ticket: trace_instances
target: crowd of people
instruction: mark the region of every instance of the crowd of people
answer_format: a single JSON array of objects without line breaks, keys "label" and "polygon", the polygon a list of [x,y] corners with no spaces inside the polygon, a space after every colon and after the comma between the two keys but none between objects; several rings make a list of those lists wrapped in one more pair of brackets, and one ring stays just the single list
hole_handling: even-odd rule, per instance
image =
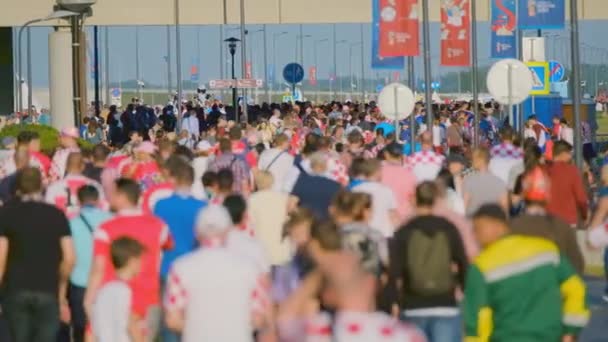
[{"label": "crowd of people", "polygon": [[[4,158],[0,163],[0,283],[2,287],[0,340],[13,342],[82,341],[110,342],[137,341],[409,341],[413,342],[500,341],[575,341],[590,317],[582,274],[585,264],[576,236],[577,229],[590,226],[588,243],[599,249],[608,243],[608,232],[603,225],[608,213],[608,168],[603,169],[597,206],[590,172],[581,173],[572,163],[571,128],[559,118],[550,129],[531,116],[523,137],[496,118],[497,107],[492,103],[481,106],[480,145],[474,147],[470,103],[456,103],[434,107],[435,123],[429,130],[425,123],[425,105],[415,105],[416,127],[405,120],[396,125],[385,118],[374,103],[276,104],[250,107],[248,122],[236,121],[234,109],[207,99],[181,106],[149,107],[135,100],[123,111],[111,106],[100,116],[89,115],[81,128],[67,127],[60,132],[60,147],[51,157],[42,153],[38,133],[25,129],[17,137],[4,139]],[[91,149],[81,149],[77,142],[83,138],[96,145]],[[413,134],[417,144],[408,144]]]}]

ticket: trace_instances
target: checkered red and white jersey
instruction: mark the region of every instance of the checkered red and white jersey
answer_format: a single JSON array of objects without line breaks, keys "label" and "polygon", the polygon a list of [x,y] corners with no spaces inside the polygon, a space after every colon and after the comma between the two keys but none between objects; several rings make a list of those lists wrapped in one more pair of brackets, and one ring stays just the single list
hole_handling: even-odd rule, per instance
[{"label": "checkered red and white jersey", "polygon": [[348,185],[349,179],[348,172],[347,168],[341,160],[339,160],[339,157],[335,157],[327,153],[327,162],[328,178],[329,178],[339,183],[344,186]]},{"label": "checkered red and white jersey", "polygon": [[100,199],[99,204],[100,208],[105,210],[109,209],[101,184],[93,180],[82,175],[75,175],[69,174],[64,179],[51,183],[47,189],[45,196],[45,201],[50,204],[54,205],[65,213],[69,220],[77,216],[80,208],[80,206],[78,199],[78,191],[82,186],[87,185],[93,186],[98,190]]},{"label": "checkered red and white jersey", "polygon": [[521,148],[517,147],[510,143],[502,143],[495,146],[491,150],[491,158],[504,158],[523,159],[523,152]]},{"label": "checkered red and white jersey", "polygon": [[444,156],[435,152],[431,150],[426,150],[417,152],[408,158],[408,162],[411,166],[413,171],[416,176],[418,183],[425,181],[434,181],[444,164],[445,160]]},{"label": "checkered red and white jersey", "polygon": [[335,341],[342,342],[381,342],[385,341],[390,342],[426,342],[425,336],[416,327],[399,321],[384,313],[378,312],[341,312],[336,314],[333,328],[331,328],[331,320],[328,314],[324,313],[310,321],[306,329],[307,336],[306,342],[331,342]]},{"label": "checkered red and white jersey", "polygon": [[[29,166],[34,167],[39,169],[41,173],[43,181],[43,184],[48,184],[48,178],[49,172],[51,165],[51,160],[45,155],[39,152],[30,152],[30,157]],[[16,172],[16,166],[14,158],[14,150],[11,155],[2,161],[0,165],[0,180]]]},{"label": "checkered red and white jersey", "polygon": [[49,174],[50,180],[53,181],[60,180],[65,176],[68,157],[69,157],[70,153],[80,152],[80,148],[74,147],[72,148],[67,148],[61,149],[56,151],[53,157]]}]

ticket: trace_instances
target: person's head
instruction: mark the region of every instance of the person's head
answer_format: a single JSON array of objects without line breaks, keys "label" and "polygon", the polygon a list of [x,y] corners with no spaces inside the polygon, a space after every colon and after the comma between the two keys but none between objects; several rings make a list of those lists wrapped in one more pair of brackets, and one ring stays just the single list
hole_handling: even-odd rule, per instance
[{"label": "person's head", "polygon": [[522,184],[522,196],[526,204],[526,209],[538,207],[544,208],[549,200],[550,194],[550,182],[549,178],[542,169],[541,167],[535,167],[535,168],[526,172],[523,177]]},{"label": "person's head", "polygon": [[235,141],[242,139],[242,131],[240,127],[238,125],[231,128],[230,128],[229,132],[229,136],[230,140]]},{"label": "person's head", "polygon": [[37,132],[33,131],[30,135],[29,148],[30,151],[35,152],[40,152],[41,148],[41,141],[40,134]]},{"label": "person's head", "polygon": [[325,155],[321,152],[316,152],[309,156],[309,158],[312,172],[315,174],[319,175],[324,174],[327,170],[327,159]]},{"label": "person's head", "polygon": [[17,136],[16,142],[17,140],[17,146],[25,146],[29,148],[30,143],[32,139],[32,133],[34,132],[28,131],[21,131]]},{"label": "person's head", "polygon": [[339,224],[344,224],[352,222],[367,222],[371,217],[371,213],[372,199],[370,194],[358,192],[340,191],[334,198],[329,209],[331,215],[334,221]]},{"label": "person's head", "polygon": [[445,198],[449,189],[455,190],[454,177],[448,169],[444,168],[440,170],[437,176],[436,181],[438,188],[439,198]]},{"label": "person's head", "polygon": [[205,241],[209,241],[215,239],[221,239],[225,237],[228,232],[232,229],[233,223],[229,212],[224,206],[215,204],[210,204],[200,211],[196,219],[196,231],[199,241],[205,246]]},{"label": "person's head", "polygon": [[229,169],[222,169],[217,173],[218,187],[218,191],[223,194],[228,194],[232,193],[232,190],[234,182],[234,177],[233,172]]},{"label": "person's head", "polygon": [[67,148],[76,147],[77,145],[77,139],[80,137],[78,129],[75,127],[69,127],[64,129],[63,129],[60,134],[60,143],[63,147]]},{"label": "person's head", "polygon": [[357,149],[363,147],[364,143],[364,138],[360,131],[356,130],[354,130],[348,134],[347,139],[348,144],[351,149]]},{"label": "person's head", "polygon": [[392,161],[399,162],[403,160],[403,145],[400,144],[396,142],[394,142],[387,145],[384,150],[384,159],[388,161]]},{"label": "person's head", "polygon": [[482,248],[485,248],[508,233],[510,229],[507,222],[507,217],[503,209],[498,204],[487,204],[480,207],[473,215],[473,221],[474,233],[477,241]]},{"label": "person's head", "polygon": [[452,175],[453,176],[457,176],[461,174],[464,170],[466,167],[466,161],[464,157],[462,155],[458,154],[450,154],[447,158],[447,166],[449,171]]},{"label": "person's head", "polygon": [[569,124],[566,118],[561,118],[560,121],[561,126],[568,127],[569,127]]},{"label": "person's head", "polygon": [[158,147],[159,155],[161,160],[166,160],[175,152],[176,146],[175,142],[172,141],[168,139],[162,139],[158,141]]},{"label": "person's head", "polygon": [[297,248],[303,247],[310,241],[311,227],[314,221],[314,216],[310,210],[303,208],[299,208],[290,214],[288,219],[284,226],[284,236],[288,236],[292,244]]},{"label": "person's head", "polygon": [[473,168],[479,171],[486,171],[488,167],[490,160],[490,153],[488,148],[484,147],[478,147],[473,151],[472,156],[472,164]]},{"label": "person's head", "polygon": [[573,149],[572,145],[567,142],[563,140],[558,140],[560,141],[555,142],[553,148],[553,160],[562,162],[571,163],[573,156]]},{"label": "person's head", "polygon": [[244,222],[245,218],[246,218],[247,204],[245,200],[241,195],[237,194],[233,194],[228,196],[224,200],[223,205],[228,211],[230,215],[233,225],[237,226],[241,226]]},{"label": "person's head", "polygon": [[120,178],[115,181],[115,188],[110,199],[111,204],[112,208],[116,211],[127,210],[136,208],[140,197],[141,190],[139,185],[133,180],[125,178]]},{"label": "person's head", "polygon": [[194,171],[192,166],[180,156],[171,156],[165,163],[164,168],[167,170],[172,181],[178,189],[190,189],[194,181]]},{"label": "person's head", "polygon": [[228,139],[223,138],[219,140],[219,149],[221,153],[231,153],[232,151],[232,144],[230,140]]},{"label": "person's head", "polygon": [[285,134],[278,134],[274,139],[274,147],[278,148],[279,149],[286,150],[290,145],[289,137]]},{"label": "person's head", "polygon": [[313,222],[310,231],[310,241],[307,247],[313,258],[315,253],[322,251],[325,252],[333,252],[341,250],[342,246],[341,241],[341,236],[339,232],[339,227],[332,221],[325,221],[323,222]]},{"label": "person's head", "polygon": [[542,152],[540,148],[537,144],[533,144],[535,145],[527,146],[524,150],[524,161],[525,171],[529,171],[535,168],[541,164]]},{"label": "person's head", "polygon": [[111,261],[113,266],[119,275],[125,277],[125,280],[130,279],[139,273],[141,269],[142,257],[145,252],[145,247],[138,241],[132,238],[126,236],[122,236],[112,241],[110,248]]},{"label": "person's head", "polygon": [[513,128],[510,126],[506,125],[501,128],[499,133],[500,135],[501,141],[506,142],[512,142],[515,134]]},{"label": "person's head", "polygon": [[89,185],[83,185],[78,189],[77,193],[78,201],[81,206],[89,206],[93,207],[97,205],[99,200],[99,192],[95,186]]},{"label": "person's head", "polygon": [[353,160],[351,167],[351,177],[355,178],[368,180],[373,181],[380,181],[380,174],[381,166],[380,161],[376,159],[371,159],[357,158]]},{"label": "person's head", "polygon": [[424,131],[420,136],[420,142],[423,149],[429,149],[433,147],[432,135],[431,132],[427,131]]},{"label": "person's head", "polygon": [[416,188],[415,196],[416,206],[418,211],[427,211],[431,210],[434,206],[436,202],[439,197],[439,189],[436,183],[430,181],[426,181],[419,184]]},{"label": "person's head", "polygon": [[17,148],[13,157],[17,171],[25,168],[29,166],[30,160],[30,152],[28,148],[24,146],[20,146],[22,147]]},{"label": "person's head", "polygon": [[85,164],[84,159],[82,153],[78,152],[73,152],[68,155],[66,166],[66,173],[69,174],[81,174],[85,168]]},{"label": "person's head", "polygon": [[102,144],[98,144],[93,148],[92,153],[92,159],[95,166],[102,167],[104,166],[107,159],[110,153],[110,149],[106,146]]},{"label": "person's head", "polygon": [[254,178],[256,187],[258,191],[267,190],[271,189],[274,183],[274,179],[273,174],[268,171],[264,170],[260,170],[256,172],[255,171]]},{"label": "person's head", "polygon": [[15,187],[17,196],[22,198],[40,195],[43,189],[42,186],[42,176],[40,170],[37,168],[28,166],[16,172],[16,176]]},{"label": "person's head", "polygon": [[561,124],[561,120],[559,116],[555,116],[552,118],[552,122],[554,126],[560,125]]},{"label": "person's head", "polygon": [[129,140],[134,143],[140,143],[144,141],[143,135],[138,131],[131,131],[129,134]]}]

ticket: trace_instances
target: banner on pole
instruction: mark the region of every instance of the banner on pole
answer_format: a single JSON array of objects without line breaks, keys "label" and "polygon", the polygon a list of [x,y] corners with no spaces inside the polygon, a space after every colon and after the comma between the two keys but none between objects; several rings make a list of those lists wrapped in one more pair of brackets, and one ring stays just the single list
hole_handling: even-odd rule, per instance
[{"label": "banner on pole", "polygon": [[401,70],[405,67],[405,60],[403,56],[399,57],[384,57],[380,55],[379,45],[380,37],[380,0],[373,0],[373,11],[372,34],[372,69],[387,69],[392,70],[396,69]]},{"label": "banner on pole", "polygon": [[393,83],[394,82],[399,82],[400,80],[401,72],[399,71],[394,71],[392,74]]},{"label": "banner on pole", "polygon": [[309,77],[308,75],[309,83],[310,85],[315,86],[317,85],[317,70],[316,66],[311,66],[309,69]]},{"label": "banner on pole", "polygon": [[491,5],[491,58],[517,58],[517,41],[516,32],[517,28],[516,11],[516,0],[492,0]]},{"label": "banner on pole", "polygon": [[471,59],[470,48],[470,5],[469,0],[441,0],[441,66],[470,66]]},{"label": "banner on pole", "polygon": [[268,71],[267,79],[267,83],[274,83],[275,81],[275,74],[274,65],[270,64],[267,69]]},{"label": "banner on pole", "polygon": [[190,80],[193,82],[198,82],[199,80],[199,73],[198,66],[196,65],[192,65],[190,68]]},{"label": "banner on pole", "polygon": [[378,12],[378,20],[376,23],[379,28],[379,52],[382,57],[419,56],[419,29],[418,6],[418,0],[402,0],[398,1],[392,0],[379,0],[374,2]]},{"label": "banner on pole", "polygon": [[518,7],[518,23],[520,29],[561,29],[565,28],[565,0],[519,0]]},{"label": "banner on pole", "polygon": [[246,62],[245,67],[245,78],[247,79],[251,79],[252,77],[252,66],[251,62]]}]

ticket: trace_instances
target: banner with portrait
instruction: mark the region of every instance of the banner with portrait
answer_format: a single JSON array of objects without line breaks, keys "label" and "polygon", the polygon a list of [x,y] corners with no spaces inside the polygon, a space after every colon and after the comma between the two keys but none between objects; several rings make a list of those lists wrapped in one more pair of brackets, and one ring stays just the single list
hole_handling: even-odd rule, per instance
[{"label": "banner with portrait", "polygon": [[441,66],[470,66],[471,59],[470,46],[470,4],[469,0],[440,0],[441,10],[441,25],[440,29],[441,45]]}]

